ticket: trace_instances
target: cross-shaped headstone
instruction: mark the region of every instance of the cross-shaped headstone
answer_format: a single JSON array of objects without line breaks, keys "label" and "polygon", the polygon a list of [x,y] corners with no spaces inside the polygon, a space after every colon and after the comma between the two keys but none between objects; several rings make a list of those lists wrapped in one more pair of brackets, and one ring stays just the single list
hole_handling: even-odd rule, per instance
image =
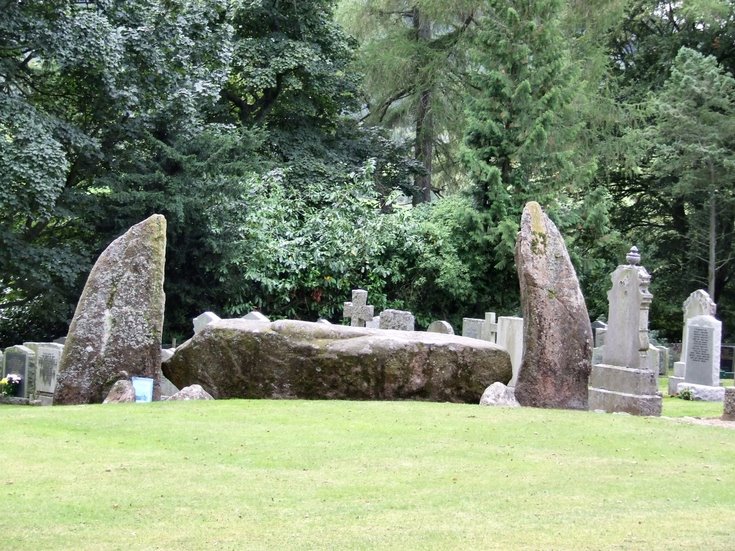
[{"label": "cross-shaped headstone", "polygon": [[371,305],[367,305],[367,291],[358,289],[352,291],[352,302],[344,302],[343,317],[351,319],[351,326],[356,327],[365,327],[366,321],[372,320],[375,308]]}]

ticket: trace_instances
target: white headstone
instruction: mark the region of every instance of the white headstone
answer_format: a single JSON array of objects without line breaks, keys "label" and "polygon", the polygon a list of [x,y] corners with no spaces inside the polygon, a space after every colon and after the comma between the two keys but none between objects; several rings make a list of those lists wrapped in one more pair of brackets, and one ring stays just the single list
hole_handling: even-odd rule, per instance
[{"label": "white headstone", "polygon": [[193,325],[194,333],[197,334],[203,330],[207,325],[215,321],[219,321],[221,318],[212,312],[208,311],[201,314],[193,319]]},{"label": "white headstone", "polygon": [[380,329],[384,329],[408,331],[414,331],[415,325],[415,320],[414,316],[411,312],[392,309],[387,309],[380,313]]},{"label": "white headstone", "polygon": [[512,368],[512,377],[507,386],[514,387],[520,370],[523,358],[523,337],[524,333],[523,322],[523,318],[517,317],[508,317],[500,316],[498,320],[497,344],[501,346],[507,350],[510,356]]},{"label": "white headstone", "polygon": [[245,316],[244,315],[242,319],[255,321],[270,322],[269,318],[258,311],[252,311]]},{"label": "white headstone", "polygon": [[690,318],[687,322],[687,349],[685,377],[685,382],[694,384],[712,386],[719,386],[721,334],[722,323],[711,315],[701,315]]},{"label": "white headstone", "polygon": [[374,307],[371,305],[367,305],[367,296],[368,294],[366,290],[357,289],[352,291],[352,302],[344,302],[343,317],[350,319],[350,325],[354,327],[365,327],[367,321],[373,320],[374,312]]},{"label": "white headstone", "polygon": [[454,335],[454,330],[452,326],[447,321],[438,320],[431,323],[427,328],[427,332],[433,332],[438,333],[449,334]]}]

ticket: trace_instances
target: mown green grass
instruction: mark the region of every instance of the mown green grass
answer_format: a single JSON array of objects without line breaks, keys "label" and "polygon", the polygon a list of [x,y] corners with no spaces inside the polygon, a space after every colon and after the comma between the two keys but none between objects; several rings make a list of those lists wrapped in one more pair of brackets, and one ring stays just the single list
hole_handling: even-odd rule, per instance
[{"label": "mown green grass", "polygon": [[[0,549],[489,549],[732,549],[733,512],[735,508],[735,431],[719,427],[695,426],[663,419],[552,410],[491,408],[471,405],[409,402],[263,401],[235,400],[41,408],[0,406],[3,441],[0,452]],[[666,408],[676,410],[680,403],[666,402]]]}]

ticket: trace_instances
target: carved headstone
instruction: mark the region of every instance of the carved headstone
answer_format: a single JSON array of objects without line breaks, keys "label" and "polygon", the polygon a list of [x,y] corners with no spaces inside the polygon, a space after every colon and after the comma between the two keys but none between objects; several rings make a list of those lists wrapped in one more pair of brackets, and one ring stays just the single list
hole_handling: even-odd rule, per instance
[{"label": "carved headstone", "polygon": [[719,387],[721,336],[722,323],[711,315],[700,315],[690,318],[687,322],[687,334],[685,382],[695,384]]},{"label": "carved headstone", "polygon": [[637,248],[632,247],[626,258],[628,264],[618,266],[612,275],[612,287],[608,293],[609,308],[608,325],[603,355],[604,363],[594,365],[590,376],[589,409],[613,412],[623,412],[639,415],[661,415],[662,399],[658,391],[657,374],[650,369],[648,354],[649,347],[648,324],[648,315],[652,297],[649,291],[650,275],[639,263],[640,259]]},{"label": "carved headstone", "polygon": [[477,318],[463,318],[462,329],[462,336],[471,338],[480,339],[482,332],[482,328],[485,320]]},{"label": "carved headstone", "polygon": [[365,327],[366,322],[372,320],[374,315],[374,307],[371,305],[367,305],[367,291],[359,289],[352,291],[352,302],[344,302],[343,317],[350,319],[350,325],[354,327]]},{"label": "carved headstone", "polygon": [[55,389],[60,361],[64,346],[56,343],[25,343],[29,348],[33,349],[36,355],[35,394],[36,399],[40,401],[42,405],[51,405],[53,401],[53,397]]},{"label": "carved headstone", "polygon": [[529,202],[524,208],[515,251],[524,323],[524,350],[522,363],[515,387],[515,397],[522,406],[587,409],[588,387],[592,353],[592,333],[588,313],[576,274],[562,237],[557,228],[536,202]]},{"label": "carved headstone", "polygon": [[129,229],[126,233],[111,243],[98,259],[91,271],[75,312],[61,360],[53,404],[101,403],[123,370],[132,375],[154,379],[153,397],[156,401],[160,395],[157,374],[160,368],[162,330],[165,298],[163,288],[166,236],[166,221],[162,215],[154,215]]},{"label": "carved headstone", "polygon": [[690,294],[683,304],[683,319],[682,342],[682,348],[679,361],[674,364],[674,375],[670,377],[668,382],[670,395],[676,395],[678,392],[678,385],[686,380],[686,360],[688,353],[688,343],[689,339],[688,330],[688,321],[694,317],[703,315],[714,316],[716,312],[716,305],[705,290],[699,289]]}]

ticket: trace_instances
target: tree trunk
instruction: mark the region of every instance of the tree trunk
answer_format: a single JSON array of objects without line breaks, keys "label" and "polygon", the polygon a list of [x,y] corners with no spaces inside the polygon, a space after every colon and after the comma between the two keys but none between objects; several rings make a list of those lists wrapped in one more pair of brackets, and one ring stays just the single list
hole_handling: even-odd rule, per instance
[{"label": "tree trunk", "polygon": [[716,289],[715,285],[716,269],[716,196],[714,186],[710,186],[709,209],[709,251],[708,274],[708,292],[713,301],[715,299],[715,293]]},{"label": "tree trunk", "polygon": [[[433,143],[434,135],[432,109],[432,91],[429,87],[420,92],[416,113],[416,124],[415,159],[420,161],[424,169],[424,173],[416,176],[415,181],[417,191],[414,195],[414,204],[431,201],[432,185],[432,175]],[[429,19],[422,16],[418,8],[414,8],[413,15],[413,25],[416,32],[417,41],[428,42],[431,38],[431,23]]]}]

